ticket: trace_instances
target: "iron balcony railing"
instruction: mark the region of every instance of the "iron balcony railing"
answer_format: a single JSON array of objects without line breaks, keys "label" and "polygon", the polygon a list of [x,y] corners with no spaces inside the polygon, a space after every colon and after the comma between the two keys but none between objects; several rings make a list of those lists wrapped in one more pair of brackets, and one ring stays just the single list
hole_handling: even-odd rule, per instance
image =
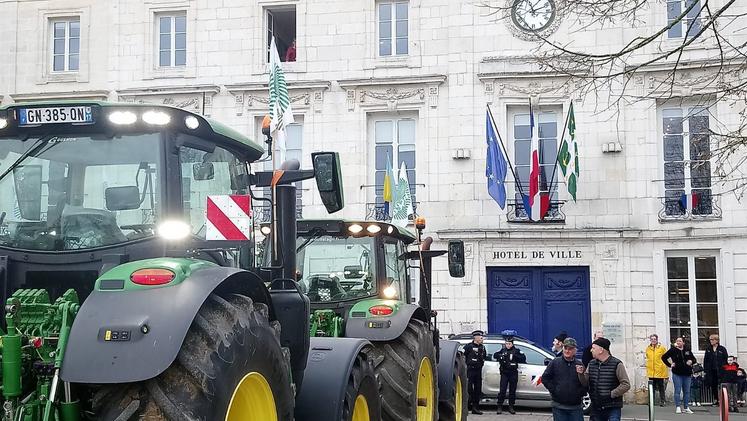
[{"label": "iron balcony railing", "polygon": [[526,209],[522,201],[510,200],[507,203],[507,220],[511,223],[540,223],[561,224],[565,223],[566,216],[561,209],[565,202],[566,201],[550,201],[550,206],[547,213],[541,221],[534,221],[530,220]]}]

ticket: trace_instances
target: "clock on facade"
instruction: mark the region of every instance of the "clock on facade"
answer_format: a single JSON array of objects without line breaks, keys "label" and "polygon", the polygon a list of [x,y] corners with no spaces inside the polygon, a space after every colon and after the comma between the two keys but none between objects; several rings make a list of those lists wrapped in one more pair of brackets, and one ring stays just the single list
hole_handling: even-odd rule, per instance
[{"label": "clock on facade", "polygon": [[556,15],[556,6],[554,0],[515,0],[511,9],[511,17],[514,25],[523,31],[531,33],[537,33],[545,30],[549,28],[555,19]]}]

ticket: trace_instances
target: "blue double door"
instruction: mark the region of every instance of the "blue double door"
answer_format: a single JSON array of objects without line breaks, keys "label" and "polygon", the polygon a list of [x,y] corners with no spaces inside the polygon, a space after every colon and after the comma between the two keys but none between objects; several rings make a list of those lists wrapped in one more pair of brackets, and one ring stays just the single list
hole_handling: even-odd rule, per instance
[{"label": "blue double door", "polygon": [[488,287],[488,325],[490,333],[496,334],[506,329],[516,330],[519,335],[549,349],[555,336],[563,330],[579,342],[579,352],[591,342],[591,321],[589,267],[489,267],[487,271]]}]

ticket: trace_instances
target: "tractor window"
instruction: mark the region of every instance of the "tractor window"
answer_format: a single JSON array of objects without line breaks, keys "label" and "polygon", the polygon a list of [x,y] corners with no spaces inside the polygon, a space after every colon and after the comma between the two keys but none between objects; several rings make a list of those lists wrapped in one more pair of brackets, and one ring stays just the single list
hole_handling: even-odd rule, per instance
[{"label": "tractor window", "polygon": [[[219,147],[215,147],[208,151],[182,145],[179,150],[183,184],[182,188],[183,202],[190,205],[184,207],[184,211],[196,236],[205,239],[207,234],[206,223],[206,212],[208,196],[219,195],[237,195],[246,194],[245,186],[241,185],[243,177],[246,173],[246,165],[230,152]],[[180,136],[186,139],[190,136]]]},{"label": "tractor window", "polygon": [[80,136],[47,136],[24,139],[0,139],[0,246],[23,249],[48,251],[88,249],[122,243],[153,235],[155,222],[159,215],[160,195],[158,180],[160,173],[160,134],[124,135],[111,138]]},{"label": "tractor window", "polygon": [[396,242],[386,242],[384,245],[385,265],[386,275],[386,286],[390,286],[394,287],[397,293],[397,298],[402,299],[404,294],[408,293],[404,290],[405,285],[404,281],[405,271],[404,260],[400,258],[402,251]]},{"label": "tractor window", "polygon": [[297,259],[299,285],[302,291],[306,293],[312,302],[321,302],[338,301],[376,295],[376,281],[375,265],[372,259],[373,238],[369,237],[354,238],[350,237],[336,237],[324,235],[320,236],[299,237],[297,243],[298,254]]}]

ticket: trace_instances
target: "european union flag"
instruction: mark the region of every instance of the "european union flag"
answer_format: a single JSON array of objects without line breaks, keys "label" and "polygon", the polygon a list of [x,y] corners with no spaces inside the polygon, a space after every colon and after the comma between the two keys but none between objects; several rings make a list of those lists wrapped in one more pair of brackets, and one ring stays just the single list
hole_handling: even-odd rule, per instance
[{"label": "european union flag", "polygon": [[501,209],[504,209],[506,204],[506,196],[505,181],[507,173],[507,162],[499,147],[496,133],[491,120],[489,112],[486,112],[486,127],[487,149],[486,172],[488,191],[489,195],[497,202]]}]

